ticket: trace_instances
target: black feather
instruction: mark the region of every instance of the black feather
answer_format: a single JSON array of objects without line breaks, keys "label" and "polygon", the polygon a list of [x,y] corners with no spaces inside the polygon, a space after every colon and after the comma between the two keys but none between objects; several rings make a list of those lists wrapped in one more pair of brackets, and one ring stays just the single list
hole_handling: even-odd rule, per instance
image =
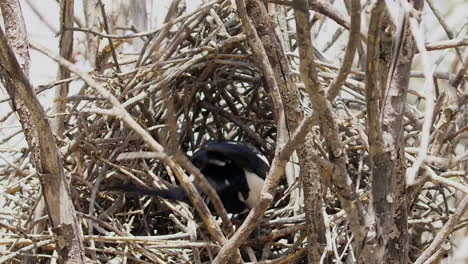
[{"label": "black feather", "polygon": [[264,156],[258,149],[251,144],[246,142],[226,141],[215,141],[209,141],[202,145],[201,149],[193,154],[192,160],[195,165],[200,168],[196,163],[206,165],[208,159],[216,159],[234,163],[237,166],[241,168],[247,169],[255,173],[263,179],[265,179],[269,169],[269,165],[258,156]]}]

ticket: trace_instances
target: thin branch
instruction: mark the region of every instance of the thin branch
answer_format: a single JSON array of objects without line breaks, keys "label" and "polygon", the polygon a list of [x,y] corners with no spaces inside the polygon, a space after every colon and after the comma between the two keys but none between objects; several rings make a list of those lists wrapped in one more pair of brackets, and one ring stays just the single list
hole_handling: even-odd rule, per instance
[{"label": "thin branch", "polygon": [[115,115],[141,136],[145,143],[154,151],[160,154],[165,163],[172,169],[180,182],[182,186],[187,193],[198,213],[206,225],[208,230],[218,244],[223,244],[225,239],[219,226],[214,220],[206,204],[192,183],[188,180],[187,176],[177,164],[164,152],[164,148],[152,138],[152,136],[135,121],[120,102],[108,91],[102,86],[91,78],[88,74],[82,72],[74,65],[63,58],[53,54],[51,51],[34,43],[29,43],[32,47],[44,54],[76,74],[91,87],[95,89],[99,94],[113,105],[113,110]]},{"label": "thin branch", "polygon": [[459,206],[457,208],[455,212],[440,230],[438,231],[436,236],[428,247],[424,251],[414,263],[415,264],[421,264],[426,263],[426,260],[434,254],[443,244],[447,238],[453,230],[457,224],[466,212],[468,208],[468,195],[465,195]]},{"label": "thin branch", "polygon": [[359,38],[361,23],[361,7],[360,0],[351,0],[351,28],[347,48],[343,60],[342,65],[336,78],[330,86],[327,97],[331,102],[337,96],[349,73],[350,73],[357,47],[359,43]]},{"label": "thin branch", "polygon": [[230,257],[234,251],[238,249],[242,243],[246,240],[248,235],[253,231],[260,220],[263,214],[270,204],[273,198],[274,191],[279,182],[283,170],[287,160],[292,152],[283,160],[277,158],[286,143],[288,137],[286,128],[284,108],[279,89],[274,72],[271,66],[265,49],[247,13],[246,6],[244,0],[236,0],[237,8],[237,13],[241,21],[254,54],[262,70],[270,89],[270,94],[273,105],[273,110],[276,120],[277,130],[275,156],[263,187],[260,200],[254,209],[252,209],[246,219],[238,230],[221,249],[213,262],[215,264],[225,263],[228,257]]},{"label": "thin branch", "polygon": [[434,70],[435,70],[426,49],[424,45],[424,35],[422,25],[420,25],[415,17],[411,16],[412,12],[415,12],[412,7],[406,1],[401,1],[406,13],[409,17],[409,21],[412,34],[415,40],[416,45],[420,53],[424,67],[425,82],[424,87],[426,98],[425,102],[424,119],[420,140],[419,153],[416,160],[407,171],[407,184],[411,185],[415,183],[417,172],[426,157],[430,141],[430,134],[432,126],[435,103],[435,88],[433,76]]},{"label": "thin branch", "polygon": [[18,62],[15,55],[7,43],[7,40],[2,30],[0,30],[0,55],[2,63],[2,69],[11,81],[8,91],[14,102],[16,97],[19,97],[23,103],[20,105],[16,105],[16,109],[23,108],[27,109],[29,115],[25,116],[21,116],[21,123],[30,136],[28,138],[28,143],[33,154],[33,160],[40,178],[43,192],[54,233],[62,243],[57,249],[59,256],[65,261],[70,261],[78,263],[85,263],[81,229],[73,207],[68,186],[66,183],[62,160],[56,145],[55,139],[46,116],[45,112],[37,98],[35,93]]},{"label": "thin branch", "polygon": [[365,243],[368,227],[365,222],[365,216],[363,207],[355,191],[352,181],[347,173],[345,153],[342,144],[338,131],[338,125],[330,101],[326,99],[324,90],[319,81],[316,67],[313,56],[313,48],[310,30],[309,12],[307,0],[295,1],[300,8],[294,9],[296,24],[298,45],[299,49],[301,78],[304,84],[315,113],[318,117],[320,127],[331,159],[334,163],[334,170],[330,171],[332,180],[343,207],[347,214],[351,228],[358,245],[357,251],[372,259],[371,252],[361,252],[361,246],[366,247]]},{"label": "thin branch", "polygon": [[[60,2],[60,17],[59,24],[60,22],[61,32],[59,46],[59,52],[60,56],[68,60],[72,60],[73,48],[73,31],[63,31],[62,28],[65,27],[72,27],[74,23],[74,0],[65,0]],[[60,138],[64,136],[63,134],[65,129],[64,124],[65,117],[61,114],[65,112],[66,108],[66,102],[59,100],[53,102],[53,112],[56,116],[52,121],[52,126],[55,134]],[[62,83],[55,91],[55,98],[64,98],[68,96],[69,88],[69,83]],[[70,78],[70,72],[65,68],[59,65],[58,75],[57,79],[65,79]]]},{"label": "thin branch", "polygon": [[[104,29],[107,34],[109,33],[110,29],[109,30],[109,25],[104,5],[101,0],[98,0],[99,5],[103,19]],[[117,72],[119,73],[121,72],[115,49],[115,47],[113,41],[110,39],[108,39],[108,41],[111,51],[112,56],[115,64],[114,63]]]}]

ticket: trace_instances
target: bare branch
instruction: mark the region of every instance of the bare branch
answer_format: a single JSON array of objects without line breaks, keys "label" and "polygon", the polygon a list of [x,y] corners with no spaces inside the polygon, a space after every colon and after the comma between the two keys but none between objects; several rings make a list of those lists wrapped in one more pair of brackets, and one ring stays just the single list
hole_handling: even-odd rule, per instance
[{"label": "bare branch", "polygon": [[[416,175],[419,168],[422,164],[427,154],[430,138],[430,132],[432,127],[435,104],[435,86],[433,77],[434,69],[424,44],[424,37],[422,28],[415,17],[410,16],[409,20],[411,31],[415,40],[416,45],[423,60],[425,81],[424,88],[426,96],[425,104],[424,119],[421,134],[419,153],[416,160],[407,171],[407,182],[409,186],[415,183]],[[408,15],[412,15],[413,9],[407,2],[402,2],[402,5]]]},{"label": "bare branch", "polygon": [[[73,47],[73,31],[64,31],[63,28],[72,27],[74,22],[74,0],[65,0],[60,2],[60,24],[61,28],[60,43],[59,47],[60,51],[60,55],[70,61],[72,57]],[[60,114],[65,112],[66,102],[59,100],[54,103],[53,110],[54,114],[59,114],[52,120],[52,124],[54,132],[57,136],[62,137],[64,130],[64,116]],[[67,97],[69,88],[69,83],[63,83],[56,89],[55,96],[57,98],[63,98]],[[70,73],[65,67],[59,66],[58,79],[65,79],[70,78]]]},{"label": "bare branch", "polygon": [[450,234],[453,230],[456,224],[460,221],[461,217],[465,214],[468,207],[468,195],[465,196],[457,208],[455,212],[440,230],[438,231],[436,236],[428,247],[424,251],[415,262],[415,264],[421,264],[426,263],[426,260],[435,252],[442,246],[446,239]]},{"label": "bare branch", "polygon": [[351,27],[349,39],[347,47],[346,52],[343,59],[342,65],[336,78],[330,86],[327,97],[331,102],[336,97],[350,72],[354,60],[354,56],[359,42],[359,36],[361,25],[361,13],[361,5],[359,0],[352,0],[351,3]]},{"label": "bare branch", "polygon": [[163,147],[151,137],[151,135],[136,122],[130,115],[124,107],[112,94],[94,80],[87,74],[82,72],[75,66],[63,58],[55,55],[50,50],[33,43],[29,43],[32,47],[46,55],[79,76],[91,87],[97,90],[103,98],[107,99],[113,106],[113,110],[114,114],[127,124],[131,128],[140,135],[146,144],[155,152],[160,154],[162,158],[173,170],[178,179],[192,201],[200,216],[204,221],[209,232],[218,243],[222,244],[225,239],[219,227],[213,218],[208,208],[198,192],[182,170],[164,151]]},{"label": "bare branch", "polygon": [[7,84],[9,93],[15,103],[15,97],[17,96],[24,102],[21,105],[17,104],[15,108],[27,108],[29,115],[28,117],[20,116],[22,124],[30,124],[24,126],[24,130],[31,129],[28,141],[31,150],[35,152],[34,158],[34,162],[42,184],[42,189],[47,206],[49,217],[54,228],[53,232],[57,235],[59,241],[61,241],[57,248],[60,259],[65,263],[85,263],[81,229],[76,216],[71,199],[69,190],[66,182],[61,158],[55,142],[55,139],[44,111],[36,96],[32,87],[26,77],[17,61],[15,56],[8,44],[5,36],[2,30],[0,30],[0,55],[2,63],[3,78],[9,78],[11,83]]}]

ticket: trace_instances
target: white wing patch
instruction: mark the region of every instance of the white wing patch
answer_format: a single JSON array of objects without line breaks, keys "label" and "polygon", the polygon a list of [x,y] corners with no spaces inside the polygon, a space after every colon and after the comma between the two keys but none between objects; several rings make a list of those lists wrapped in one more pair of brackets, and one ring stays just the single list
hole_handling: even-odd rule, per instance
[{"label": "white wing patch", "polygon": [[241,192],[238,192],[238,197],[240,201],[245,203],[245,200]]},{"label": "white wing patch", "polygon": [[264,180],[256,174],[252,172],[248,171],[244,169],[244,171],[249,188],[250,188],[248,198],[245,202],[246,205],[250,208],[252,208],[256,206],[260,199],[261,190],[262,190],[264,182]]},{"label": "white wing patch", "polygon": [[262,154],[257,154],[257,158],[258,157],[264,161],[268,166],[270,165],[268,161],[265,156],[261,155]]},{"label": "white wing patch", "polygon": [[226,165],[226,162],[220,160],[210,159],[208,162],[208,163],[218,166],[222,167]]}]

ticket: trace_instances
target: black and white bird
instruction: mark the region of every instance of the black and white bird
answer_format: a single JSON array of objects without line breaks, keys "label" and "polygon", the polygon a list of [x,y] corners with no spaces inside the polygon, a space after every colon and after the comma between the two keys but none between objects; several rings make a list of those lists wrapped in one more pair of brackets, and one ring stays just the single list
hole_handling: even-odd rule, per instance
[{"label": "black and white bird", "polygon": [[[219,196],[227,212],[235,214],[242,213],[256,206],[259,200],[264,181],[269,169],[269,165],[267,160],[263,154],[255,147],[251,144],[243,142],[214,140],[205,143],[192,155],[192,163],[199,168],[202,173],[213,187]],[[149,189],[143,188],[133,185],[124,185],[114,189],[119,189],[120,191],[159,196],[163,198],[188,202],[189,200],[185,192],[181,186],[174,187],[167,189]]]}]

